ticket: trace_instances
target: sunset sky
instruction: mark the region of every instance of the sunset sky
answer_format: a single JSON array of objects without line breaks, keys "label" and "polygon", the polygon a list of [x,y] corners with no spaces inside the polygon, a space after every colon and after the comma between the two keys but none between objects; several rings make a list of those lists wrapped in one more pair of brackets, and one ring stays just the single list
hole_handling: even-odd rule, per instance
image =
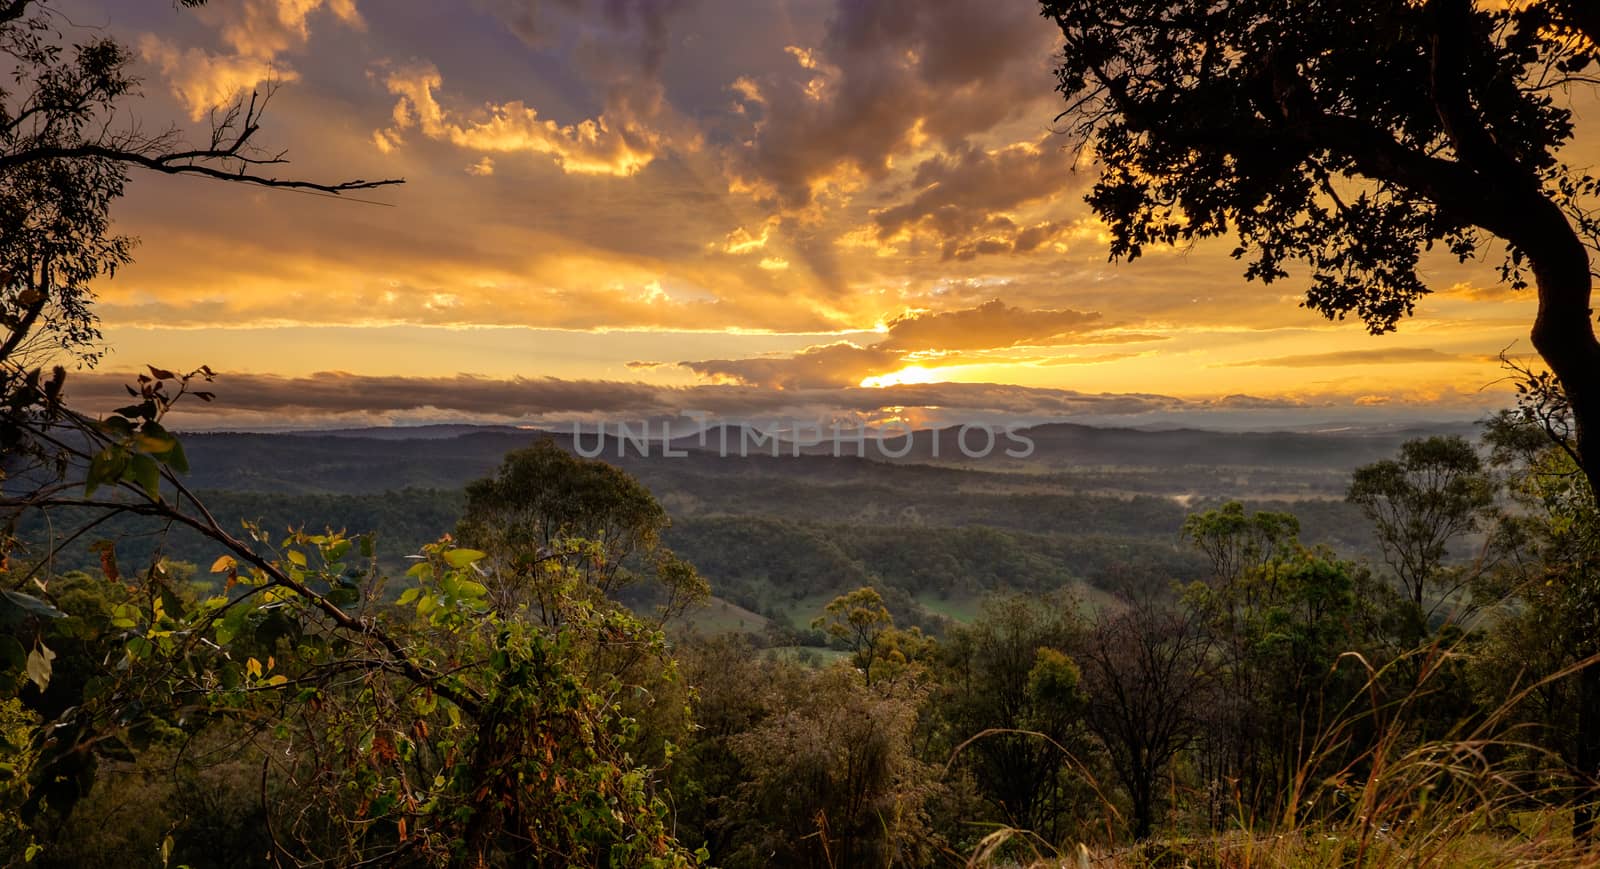
[{"label": "sunset sky", "polygon": [[146,69],[140,115],[148,125],[172,117],[202,134],[209,111],[242,89],[278,81],[262,141],[288,150],[295,174],[322,179],[402,177],[408,182],[348,201],[192,179],[139,176],[116,212],[122,230],[141,238],[136,263],[97,289],[110,357],[76,387],[92,397],[149,361],[172,369],[208,364],[220,373],[218,410],[189,424],[246,426],[637,418],[699,409],[733,416],[855,413],[865,420],[1074,419],[1133,425],[1180,422],[1250,427],[1317,421],[1466,418],[1507,402],[1495,354],[1525,353],[1533,300],[1496,284],[1497,247],[1479,264],[1431,263],[1433,294],[1399,333],[1378,338],[1300,308],[1301,283],[1247,284],[1226,240],[1115,265],[1081,196],[1096,173],[1053,129],[1052,27],[1027,0],[235,0],[192,12],[168,3],[81,0],[69,15],[78,27],[104,27],[137,48]]}]

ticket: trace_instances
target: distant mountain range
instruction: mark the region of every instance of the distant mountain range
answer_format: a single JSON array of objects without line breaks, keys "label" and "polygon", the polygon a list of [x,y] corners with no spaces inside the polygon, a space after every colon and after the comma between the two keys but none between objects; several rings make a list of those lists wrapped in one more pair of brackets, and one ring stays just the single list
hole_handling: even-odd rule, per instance
[{"label": "distant mountain range", "polygon": [[[1405,439],[1432,434],[1473,434],[1464,425],[1313,432],[1233,432],[1107,428],[1062,423],[1015,430],[1033,449],[1026,457],[1004,455],[1019,442],[996,434],[996,449],[977,457],[966,456],[988,442],[988,431],[948,428],[864,441],[860,455],[814,439],[758,441],[751,430],[728,426],[646,445],[615,437],[492,426],[447,425],[290,433],[189,433],[182,436],[192,470],[186,481],[226,524],[249,518],[270,529],[331,527],[378,534],[388,557],[398,559],[453,528],[463,504],[463,484],[494,473],[507,453],[548,437],[566,449],[599,456],[629,472],[649,488],[674,520],[666,541],[705,573],[720,594],[747,610],[803,629],[832,595],[868,583],[894,591],[895,614],[933,625],[931,614],[973,604],[987,591],[1074,588],[1093,594],[1194,578],[1203,566],[1178,533],[1185,515],[1236,498],[1256,509],[1291,510],[1300,518],[1304,542],[1329,545],[1345,556],[1375,559],[1370,526],[1344,498],[1352,468],[1393,455]],[[202,541],[180,532],[157,539],[127,516],[95,531],[117,542],[118,557],[130,565],[150,558],[157,540],[164,555],[205,565],[217,554]],[[61,563],[92,568],[99,561],[86,540]],[[42,539],[54,532],[37,518],[20,536]]]},{"label": "distant mountain range", "polygon": [[[1434,434],[1476,435],[1474,426],[1458,423],[1391,429],[1354,428],[1317,432],[1225,432],[1190,429],[1147,430],[1058,423],[993,433],[986,429],[925,429],[880,439],[876,433],[822,439],[773,437],[739,426],[718,426],[672,440],[620,438],[613,432],[574,434],[504,426],[443,425],[285,433],[191,433],[184,436],[197,488],[237,491],[378,492],[409,487],[454,488],[491,472],[507,452],[549,437],[565,449],[603,459],[641,476],[759,472],[787,477],[880,476],[870,468],[893,464],[1037,475],[1108,475],[1120,480],[1140,478],[1138,491],[1193,492],[1197,473],[1234,481],[1250,474],[1322,479],[1324,494],[1333,494],[1351,469],[1394,454],[1406,439]],[[1120,484],[1076,480],[1075,486],[1120,488]]]}]

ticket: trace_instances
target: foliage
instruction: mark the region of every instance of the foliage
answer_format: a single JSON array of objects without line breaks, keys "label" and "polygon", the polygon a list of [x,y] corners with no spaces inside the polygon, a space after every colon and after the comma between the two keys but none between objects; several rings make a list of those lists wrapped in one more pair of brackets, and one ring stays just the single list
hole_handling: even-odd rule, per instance
[{"label": "foliage", "polygon": [[[1305,550],[1291,541],[1282,554],[1249,568],[1226,584],[1196,583],[1187,588],[1183,604],[1206,620],[1206,633],[1214,639],[1215,689],[1200,716],[1204,726],[1195,758],[1206,790],[1206,820],[1213,830],[1279,818],[1298,809],[1286,803],[1297,776],[1332,772],[1315,768],[1308,757],[1312,744],[1344,711],[1367,682],[1358,667],[1340,666],[1346,654],[1366,654],[1382,660],[1384,602],[1395,600],[1361,567],[1334,559],[1330,553]],[[1340,756],[1319,759],[1322,764],[1342,764],[1348,759]]]},{"label": "foliage", "polygon": [[1464,535],[1477,531],[1495,499],[1495,488],[1475,448],[1462,437],[1433,437],[1405,442],[1397,459],[1381,461],[1355,470],[1347,498],[1361,507],[1374,526],[1386,560],[1395,573],[1412,604],[1422,613],[1425,599],[1432,596],[1434,609],[1466,585],[1472,575],[1462,571],[1445,571],[1443,565],[1450,546]]},{"label": "foliage", "polygon": [[1230,501],[1218,508],[1190,514],[1184,521],[1181,534],[1210,560],[1212,581],[1219,586],[1227,586],[1237,581],[1243,573],[1257,569],[1266,563],[1294,551],[1300,531],[1299,521],[1291,514],[1258,511],[1247,516],[1245,506],[1237,501]]},{"label": "foliage", "polygon": [[1086,702],[1080,670],[1070,653],[1080,645],[1085,628],[1078,613],[1078,602],[1062,593],[1038,599],[1017,595],[990,599],[972,625],[954,628],[940,645],[937,670],[939,688],[932,709],[957,764],[967,771],[987,807],[988,820],[1030,832],[1055,846],[1082,840],[1099,812],[1100,794],[1095,793],[1093,772],[1088,765],[1097,752],[1083,721]]},{"label": "foliage", "polygon": [[[37,831],[67,830],[76,805],[95,789],[105,763],[134,763],[154,747],[237,724],[262,757],[262,790],[272,783],[284,794],[264,811],[275,860],[373,860],[409,865],[558,863],[562,865],[663,866],[695,862],[669,835],[653,769],[673,751],[665,728],[642,740],[636,715],[673,704],[674,672],[661,635],[612,602],[573,590],[584,559],[600,551],[599,543],[571,538],[543,568],[558,577],[550,622],[532,620],[526,604],[501,612],[484,584],[486,553],[444,542],[426,547],[406,574],[412,585],[397,596],[403,616],[386,603],[372,538],[294,531],[277,542],[258,526],[245,524],[246,541],[228,535],[182,485],[183,451],[159,423],[188,381],[155,368],[136,391],[144,398],[106,423],[80,428],[91,445],[74,451],[84,472],[84,506],[151,514],[200,532],[222,550],[208,571],[224,582],[219,594],[196,596],[174,565],[158,558],[137,578],[126,576],[107,547],[99,581],[59,583],[36,571],[30,579],[43,598],[7,590],[3,615],[15,623],[6,690],[42,717],[20,816]],[[130,471],[142,458],[155,466],[155,477]],[[648,745],[654,760],[636,759],[631,750]],[[91,499],[102,488],[116,499]]]},{"label": "foliage", "polygon": [[868,685],[872,682],[874,664],[879,657],[887,635],[893,630],[894,621],[877,591],[869,587],[864,587],[836,598],[825,607],[825,615],[814,621],[813,628],[821,629],[830,637],[844,644],[852,653],[854,662]]},{"label": "foliage", "polygon": [[579,458],[544,440],[530,448],[509,453],[494,477],[479,480],[467,486],[465,510],[456,531],[462,541],[495,554],[488,562],[491,593],[497,607],[508,612],[525,605],[547,625],[560,617],[562,601],[575,597],[612,598],[638,579],[637,568],[648,566],[665,596],[662,617],[674,615],[708,595],[708,587],[691,566],[661,545],[661,532],[669,525],[668,516],[647,489],[626,474],[603,462]]},{"label": "foliage", "polygon": [[730,739],[729,747],[747,774],[738,788],[740,813],[728,819],[738,830],[730,862],[735,865],[830,866],[924,866],[934,845],[926,825],[925,807],[935,787],[927,768],[911,752],[915,712],[925,688],[909,680],[870,686],[851,668],[836,666],[766,685],[766,704],[774,711],[749,730]]},{"label": "foliage", "polygon": [[1210,640],[1198,615],[1147,601],[1131,602],[1123,612],[1104,615],[1089,632],[1078,656],[1088,699],[1086,721],[1107,750],[1112,766],[1131,803],[1131,832],[1136,839],[1147,838],[1155,827],[1160,800],[1159,783],[1177,756],[1197,737],[1211,667]]},{"label": "foliage", "polygon": [[1427,289],[1418,269],[1423,253],[1440,244],[1464,259],[1479,249],[1478,227],[1500,235],[1517,247],[1507,267],[1517,274],[1525,256],[1543,255],[1550,242],[1534,244],[1530,221],[1510,222],[1532,202],[1571,236],[1556,204],[1563,186],[1583,178],[1559,162],[1558,151],[1573,135],[1572,112],[1554,99],[1552,84],[1585,82],[1580,73],[1595,60],[1591,42],[1564,38],[1549,28],[1551,4],[1475,4],[1467,0],[1301,3],[1252,0],[1217,9],[1210,4],[1046,0],[1042,11],[1060,26],[1065,40],[1058,80],[1074,130],[1092,138],[1103,170],[1088,200],[1110,227],[1113,256],[1137,257],[1149,246],[1233,234],[1248,277],[1268,282],[1287,276],[1290,261],[1306,264],[1312,279],[1305,304],[1331,317],[1357,314],[1375,333],[1392,329]]},{"label": "foliage", "polygon": [[13,859],[19,855],[26,861],[37,855],[40,848],[20,812],[29,792],[26,783],[30,776],[34,756],[29,747],[38,726],[38,719],[24,708],[16,697],[0,701],[0,855],[7,855]]},{"label": "foliage", "polygon": [[[1593,825],[1595,794],[1592,771],[1600,758],[1595,728],[1600,727],[1600,667],[1594,666],[1600,647],[1600,520],[1588,482],[1565,444],[1548,439],[1546,421],[1530,413],[1505,413],[1492,420],[1487,433],[1494,460],[1508,475],[1507,489],[1517,509],[1504,519],[1497,536],[1509,552],[1511,593],[1488,637],[1484,658],[1501,664],[1477,668],[1474,674],[1482,697],[1508,696],[1532,683],[1516,713],[1536,728],[1536,742],[1560,759],[1561,772],[1576,779],[1588,791],[1580,798],[1575,825]],[[1537,770],[1545,757],[1527,757]],[[1566,674],[1565,678],[1547,679],[1553,672]]]}]

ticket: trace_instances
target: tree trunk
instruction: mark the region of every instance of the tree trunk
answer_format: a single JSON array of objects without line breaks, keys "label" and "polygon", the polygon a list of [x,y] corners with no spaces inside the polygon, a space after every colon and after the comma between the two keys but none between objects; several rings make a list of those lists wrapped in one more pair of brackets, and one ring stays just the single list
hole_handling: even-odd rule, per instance
[{"label": "tree trunk", "polygon": [[1147,840],[1150,836],[1153,829],[1153,801],[1148,791],[1134,796],[1134,840],[1141,842]]},{"label": "tree trunk", "polygon": [[[1591,305],[1593,282],[1587,249],[1555,204],[1544,199],[1531,217],[1537,246],[1524,248],[1532,263],[1540,302],[1531,337],[1534,345],[1558,379],[1571,409],[1574,426],[1574,452],[1600,508],[1600,342],[1596,342]],[[1590,842],[1596,831],[1596,806],[1600,793],[1600,668],[1591,663],[1579,673],[1576,760],[1579,791],[1574,805],[1573,835],[1578,841]],[[1582,623],[1600,623],[1600,613],[1585,613]]]},{"label": "tree trunk", "polygon": [[1591,442],[1591,435],[1600,434],[1600,342],[1596,342],[1591,305],[1593,283],[1587,249],[1556,205],[1541,197],[1530,220],[1534,244],[1519,243],[1531,261],[1540,302],[1530,339],[1559,381],[1572,410],[1576,452],[1593,494],[1600,497],[1600,445]]}]

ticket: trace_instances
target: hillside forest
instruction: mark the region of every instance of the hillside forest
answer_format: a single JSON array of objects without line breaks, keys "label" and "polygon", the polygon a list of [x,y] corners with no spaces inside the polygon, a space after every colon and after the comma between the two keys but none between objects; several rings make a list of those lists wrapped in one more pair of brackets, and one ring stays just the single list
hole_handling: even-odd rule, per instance
[{"label": "hillside forest", "polygon": [[[0,0],[0,858],[5,867],[513,867],[889,869],[942,866],[1048,869],[1600,866],[1600,352],[1592,303],[1600,201],[1587,118],[1600,78],[1600,15],[1593,0],[883,0],[727,5],[765,11],[783,74],[712,81],[699,67],[758,53],[750,32],[667,36],[692,2],[424,3],[419,21],[393,21],[371,0],[183,0],[137,11],[126,34],[97,22],[135,4]],[[916,430],[917,441],[848,454],[795,440],[760,455],[706,449],[774,407]],[[729,411],[669,453],[581,443],[580,425],[609,413],[671,416],[678,398],[712,399]],[[505,333],[566,342],[557,377],[493,357]],[[304,98],[286,118],[307,163],[290,164],[265,111],[282,84]],[[473,102],[468,89],[539,74],[551,93]],[[980,457],[953,448],[973,428],[1032,446]],[[232,373],[201,364],[197,347],[236,355],[249,339],[266,348]],[[1373,345],[1416,313],[1433,319],[1411,346]],[[1265,419],[1295,423],[1213,432],[1172,419]],[[332,372],[321,359],[382,357],[389,374]],[[669,95],[669,50],[694,55],[694,80]],[[186,361],[113,358],[110,334]],[[1314,325],[1272,316],[1286,280]],[[128,220],[154,227],[138,282]],[[1510,323],[1532,352],[1484,349]],[[1490,385],[1415,373],[1479,371],[1500,362]],[[456,48],[449,75],[409,55]],[[539,29],[545,12],[564,17],[571,45]],[[299,206],[362,206],[328,224]]]},{"label": "hillside forest", "polygon": [[[8,855],[36,866],[78,866],[117,860],[200,867],[315,863],[791,866],[936,865],[1074,858],[1077,849],[1163,865],[1165,850],[1278,830],[1294,859],[1382,864],[1471,852],[1491,840],[1523,860],[1559,853],[1591,825],[1576,687],[1591,642],[1566,578],[1593,517],[1567,455],[1512,410],[1474,434],[1297,435],[1304,450],[1374,458],[1346,473],[1278,473],[1272,451],[1252,444],[1256,465],[1153,468],[1105,463],[1088,478],[835,457],[632,459],[634,472],[574,454],[559,435],[489,430],[397,439],[386,433],[170,436],[211,491],[157,491],[178,515],[191,498],[211,516],[196,527],[124,513],[87,526],[88,506],[62,506],[21,524],[8,575],[26,579],[6,595]],[[372,492],[401,468],[414,456],[418,485]],[[1244,502],[1218,494],[1247,476],[1261,493]],[[1189,483],[1182,497],[1157,490],[1155,478]],[[1163,437],[1230,441],[1241,436],[1172,432]],[[276,449],[319,461],[276,462]]]}]

